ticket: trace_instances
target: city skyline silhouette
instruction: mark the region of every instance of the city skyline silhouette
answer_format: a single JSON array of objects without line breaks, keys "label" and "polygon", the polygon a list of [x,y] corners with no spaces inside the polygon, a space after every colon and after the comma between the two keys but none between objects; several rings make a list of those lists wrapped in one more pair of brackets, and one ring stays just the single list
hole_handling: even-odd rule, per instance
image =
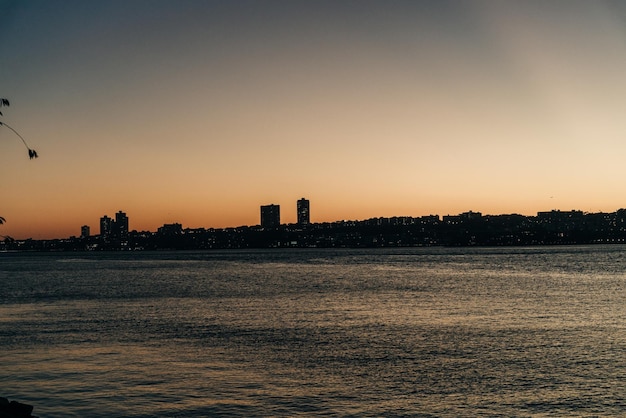
[{"label": "city skyline silhouette", "polygon": [[[459,213],[433,214],[417,216],[404,215],[384,216],[376,216],[364,219],[337,219],[330,221],[316,221],[314,210],[311,218],[311,201],[305,197],[301,197],[288,206],[272,203],[259,205],[259,216],[256,223],[241,225],[231,225],[224,227],[217,227],[209,224],[198,227],[190,227],[179,221],[163,224],[152,230],[138,230],[132,227],[131,219],[125,211],[119,209],[112,218],[107,214],[101,215],[95,232],[90,223],[80,226],[80,237],[86,237],[96,235],[108,236],[123,235],[132,231],[137,232],[155,232],[164,227],[175,225],[180,226],[181,230],[186,229],[208,230],[246,228],[254,227],[266,230],[271,230],[286,226],[305,228],[310,225],[346,223],[355,224],[381,219],[396,220],[401,223],[405,220],[423,220],[455,224],[461,219],[472,220],[502,217],[520,217],[529,219],[542,217],[561,216],[568,218],[590,216],[604,216],[607,220],[609,215],[626,216],[626,208],[619,208],[610,212],[587,212],[577,209],[564,210],[558,209],[551,209],[538,212],[532,215],[523,215],[517,212],[509,213],[483,213],[479,211],[467,210]],[[293,222],[285,222],[280,213],[284,214],[295,213],[297,220]],[[86,235],[84,231],[94,231]],[[66,237],[56,237],[53,239],[58,239]],[[291,215],[288,219],[292,219]]]},{"label": "city skyline silhouette", "polygon": [[590,213],[577,210],[563,211],[559,210],[541,211],[531,216],[516,214],[485,214],[473,211],[443,215],[376,217],[359,220],[336,220],[332,222],[315,222],[311,217],[311,201],[303,197],[294,202],[290,211],[283,208],[282,213],[296,211],[298,222],[288,223],[282,221],[280,204],[260,204],[258,223],[223,228],[186,226],[179,222],[165,223],[153,231],[133,229],[131,219],[125,211],[118,210],[113,218],[105,214],[99,218],[99,228],[93,232],[91,225],[80,225],[80,234],[43,240],[21,239],[5,236],[0,249],[5,251],[106,250],[220,249],[289,248],[314,248],[337,247],[344,248],[450,246],[517,246],[591,244],[626,244],[626,208],[611,212]]},{"label": "city skyline silhouette", "polygon": [[237,416],[626,416],[622,379],[625,373],[626,184],[623,171],[626,148],[626,0],[107,0],[0,0],[0,277],[0,349],[4,356],[0,415],[21,415],[106,417]]},{"label": "city skyline silhouette", "polygon": [[[519,213],[528,216],[550,209],[610,212],[625,205],[621,156],[626,152],[622,77],[626,69],[624,5],[609,1],[500,2],[480,1],[465,3],[429,0],[378,2],[285,1],[249,2],[114,0],[107,2],[10,2],[1,6],[0,53],[7,64],[0,67],[1,95],[12,102],[2,118],[42,155],[35,163],[26,158],[24,147],[9,129],[0,129],[3,181],[0,235],[41,239],[76,235],[76,228],[122,208],[134,217],[137,230],[154,230],[163,224],[179,222],[194,228],[257,224],[259,201],[287,205],[304,193],[315,205],[315,221],[461,213],[470,209],[491,214]],[[285,223],[297,222],[297,214],[291,210],[284,214]]]}]

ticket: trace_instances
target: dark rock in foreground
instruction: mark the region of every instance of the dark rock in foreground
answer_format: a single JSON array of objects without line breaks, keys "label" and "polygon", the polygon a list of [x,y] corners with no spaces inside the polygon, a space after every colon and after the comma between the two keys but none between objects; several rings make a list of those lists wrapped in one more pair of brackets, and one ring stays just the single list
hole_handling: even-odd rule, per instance
[{"label": "dark rock in foreground", "polygon": [[37,418],[32,415],[33,406],[15,401],[10,401],[6,398],[0,396],[0,418]]}]

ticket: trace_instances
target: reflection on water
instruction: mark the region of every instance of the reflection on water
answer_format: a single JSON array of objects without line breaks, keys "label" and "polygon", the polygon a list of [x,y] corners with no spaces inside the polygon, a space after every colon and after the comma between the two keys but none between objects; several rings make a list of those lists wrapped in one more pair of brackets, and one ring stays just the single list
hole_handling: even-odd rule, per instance
[{"label": "reflection on water", "polygon": [[229,252],[65,254],[0,254],[0,345],[3,355],[0,382],[4,396],[35,405],[35,414],[45,417],[285,416],[302,415],[359,416],[617,416],[626,414],[625,298],[624,246],[499,249],[314,250]]}]

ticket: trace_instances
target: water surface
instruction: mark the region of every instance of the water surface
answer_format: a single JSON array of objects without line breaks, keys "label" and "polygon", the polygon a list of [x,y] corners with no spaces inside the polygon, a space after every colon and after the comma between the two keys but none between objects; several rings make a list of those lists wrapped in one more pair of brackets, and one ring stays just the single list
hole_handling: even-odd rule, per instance
[{"label": "water surface", "polygon": [[35,414],[43,418],[71,417],[330,416],[626,416],[626,246],[591,246],[585,247],[375,249],[371,250],[295,250],[188,252],[94,253],[0,253],[0,395],[35,405]]}]

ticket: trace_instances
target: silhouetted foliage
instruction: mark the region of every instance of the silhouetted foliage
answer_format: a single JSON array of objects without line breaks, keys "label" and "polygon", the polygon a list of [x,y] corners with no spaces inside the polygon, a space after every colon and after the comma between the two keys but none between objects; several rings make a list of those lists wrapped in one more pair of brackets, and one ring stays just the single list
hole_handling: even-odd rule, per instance
[{"label": "silhouetted foliage", "polygon": [[[0,126],[4,126],[8,128],[12,131],[19,137],[26,147],[28,151],[29,159],[38,158],[38,155],[36,151],[30,148],[24,138],[13,128],[4,122],[0,122]],[[0,107],[4,106],[7,107],[10,105],[8,99],[4,98],[0,98]],[[2,116],[2,113],[0,113],[0,116]]]},{"label": "silhouetted foliage", "polygon": [[[28,151],[29,159],[38,158],[38,154],[35,150],[30,148],[23,137],[14,129],[10,126],[5,123],[0,121],[0,126],[4,126],[8,128],[12,131],[19,137],[26,147]],[[0,98],[0,107],[6,107],[10,106],[9,100],[5,98]],[[3,224],[6,220],[0,216],[0,224]],[[10,238],[11,237],[5,237],[5,241]],[[4,116],[3,115],[0,111],[0,116]]]},{"label": "silhouetted foliage", "polygon": [[[0,99],[0,107],[4,106],[8,107],[10,104],[8,100],[9,99],[1,98]],[[1,111],[0,114],[1,117],[3,115]]]}]

